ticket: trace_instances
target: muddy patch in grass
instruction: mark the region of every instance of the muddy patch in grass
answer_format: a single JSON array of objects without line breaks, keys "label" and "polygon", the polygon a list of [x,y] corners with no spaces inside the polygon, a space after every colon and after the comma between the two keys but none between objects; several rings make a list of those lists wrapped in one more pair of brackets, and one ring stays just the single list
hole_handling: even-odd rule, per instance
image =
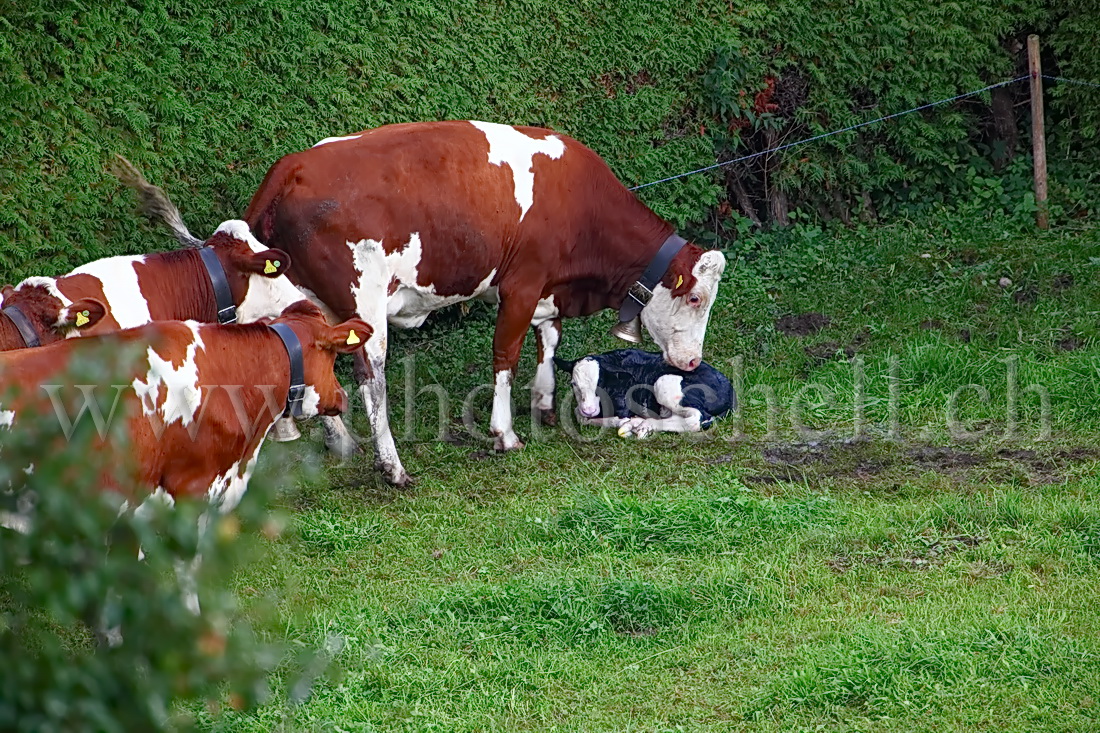
[{"label": "muddy patch in grass", "polygon": [[805,336],[817,333],[831,324],[831,319],[826,315],[815,312],[809,312],[800,314],[783,316],[774,323],[776,330],[788,336]]},{"label": "muddy patch in grass", "polygon": [[[921,474],[932,472],[946,476],[957,482],[974,481],[1001,483],[1021,482],[1031,485],[1063,484],[1077,464],[1100,459],[1100,448],[1076,447],[1047,451],[1027,449],[1005,449],[983,452],[955,447],[918,444],[902,445],[865,440],[846,442],[816,442],[800,444],[770,444],[760,448],[761,465],[754,467],[740,479],[748,485],[768,486],[782,483],[819,484],[825,480],[848,481],[879,492],[895,490]],[[731,455],[722,457],[724,463],[735,459]]]}]

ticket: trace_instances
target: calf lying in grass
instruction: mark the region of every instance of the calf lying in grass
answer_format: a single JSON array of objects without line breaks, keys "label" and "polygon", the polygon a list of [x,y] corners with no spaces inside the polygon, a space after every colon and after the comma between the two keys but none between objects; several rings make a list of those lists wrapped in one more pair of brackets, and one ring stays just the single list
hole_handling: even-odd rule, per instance
[{"label": "calf lying in grass", "polygon": [[573,392],[577,401],[576,412],[583,423],[603,427],[617,427],[621,436],[633,435],[642,438],[656,432],[692,432],[709,428],[715,419],[723,417],[736,408],[736,397],[728,378],[705,361],[693,372],[682,371],[666,364],[661,354],[625,348],[572,361],[554,358],[558,368],[571,375]]}]

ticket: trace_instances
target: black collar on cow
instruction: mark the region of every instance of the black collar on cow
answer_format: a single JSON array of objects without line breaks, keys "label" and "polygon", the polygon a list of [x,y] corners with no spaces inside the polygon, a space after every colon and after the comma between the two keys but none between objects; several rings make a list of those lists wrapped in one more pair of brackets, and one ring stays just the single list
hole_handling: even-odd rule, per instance
[{"label": "black collar on cow", "polygon": [[290,387],[288,392],[287,403],[282,416],[302,416],[305,389],[303,352],[300,340],[288,325],[281,323],[276,323],[268,325],[281,339],[290,360]]},{"label": "black collar on cow", "polygon": [[675,256],[688,241],[673,232],[664,242],[641,276],[630,288],[619,309],[619,323],[626,323],[632,321],[650,301],[653,295],[653,288],[661,281]]},{"label": "black collar on cow", "polygon": [[1,308],[0,313],[8,317],[19,332],[24,342],[25,346],[29,348],[41,346],[41,342],[38,335],[32,326],[30,321],[27,317],[17,306],[11,305]]},{"label": "black collar on cow", "polygon": [[200,256],[209,276],[215,295],[218,323],[223,324],[236,323],[236,308],[224,269],[212,247],[204,247],[199,249]]}]

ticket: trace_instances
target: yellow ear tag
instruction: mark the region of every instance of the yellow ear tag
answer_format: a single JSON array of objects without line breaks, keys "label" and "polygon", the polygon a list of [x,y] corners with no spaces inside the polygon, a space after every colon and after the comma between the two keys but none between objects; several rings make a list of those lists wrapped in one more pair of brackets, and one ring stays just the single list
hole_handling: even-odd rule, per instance
[{"label": "yellow ear tag", "polygon": [[682,285],[683,281],[683,277],[681,274],[678,278],[676,286],[677,289]]},{"label": "yellow ear tag", "polygon": [[349,330],[349,334],[346,341],[347,345],[353,345],[357,344],[361,342],[361,340],[358,336],[353,329]]},{"label": "yellow ear tag", "polygon": [[82,327],[86,325],[90,322],[89,311],[85,310],[76,314],[76,318],[75,322],[77,327]]},{"label": "yellow ear tag", "polygon": [[271,274],[275,273],[280,265],[279,261],[272,262],[271,260],[266,260],[264,271],[264,274]]}]

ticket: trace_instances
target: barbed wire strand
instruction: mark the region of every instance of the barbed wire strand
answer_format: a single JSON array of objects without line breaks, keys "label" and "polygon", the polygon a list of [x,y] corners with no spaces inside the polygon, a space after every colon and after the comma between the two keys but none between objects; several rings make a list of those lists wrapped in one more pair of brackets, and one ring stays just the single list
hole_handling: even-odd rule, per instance
[{"label": "barbed wire strand", "polygon": [[[997,88],[1010,85],[1031,78],[1028,74],[1011,79],[992,84],[982,88],[918,106],[910,109],[886,115],[881,117],[772,148],[700,168],[690,171],[632,187],[632,191],[667,182],[774,153],[848,132],[864,127],[976,95]],[[1059,79],[1058,77],[1045,77]]]}]

